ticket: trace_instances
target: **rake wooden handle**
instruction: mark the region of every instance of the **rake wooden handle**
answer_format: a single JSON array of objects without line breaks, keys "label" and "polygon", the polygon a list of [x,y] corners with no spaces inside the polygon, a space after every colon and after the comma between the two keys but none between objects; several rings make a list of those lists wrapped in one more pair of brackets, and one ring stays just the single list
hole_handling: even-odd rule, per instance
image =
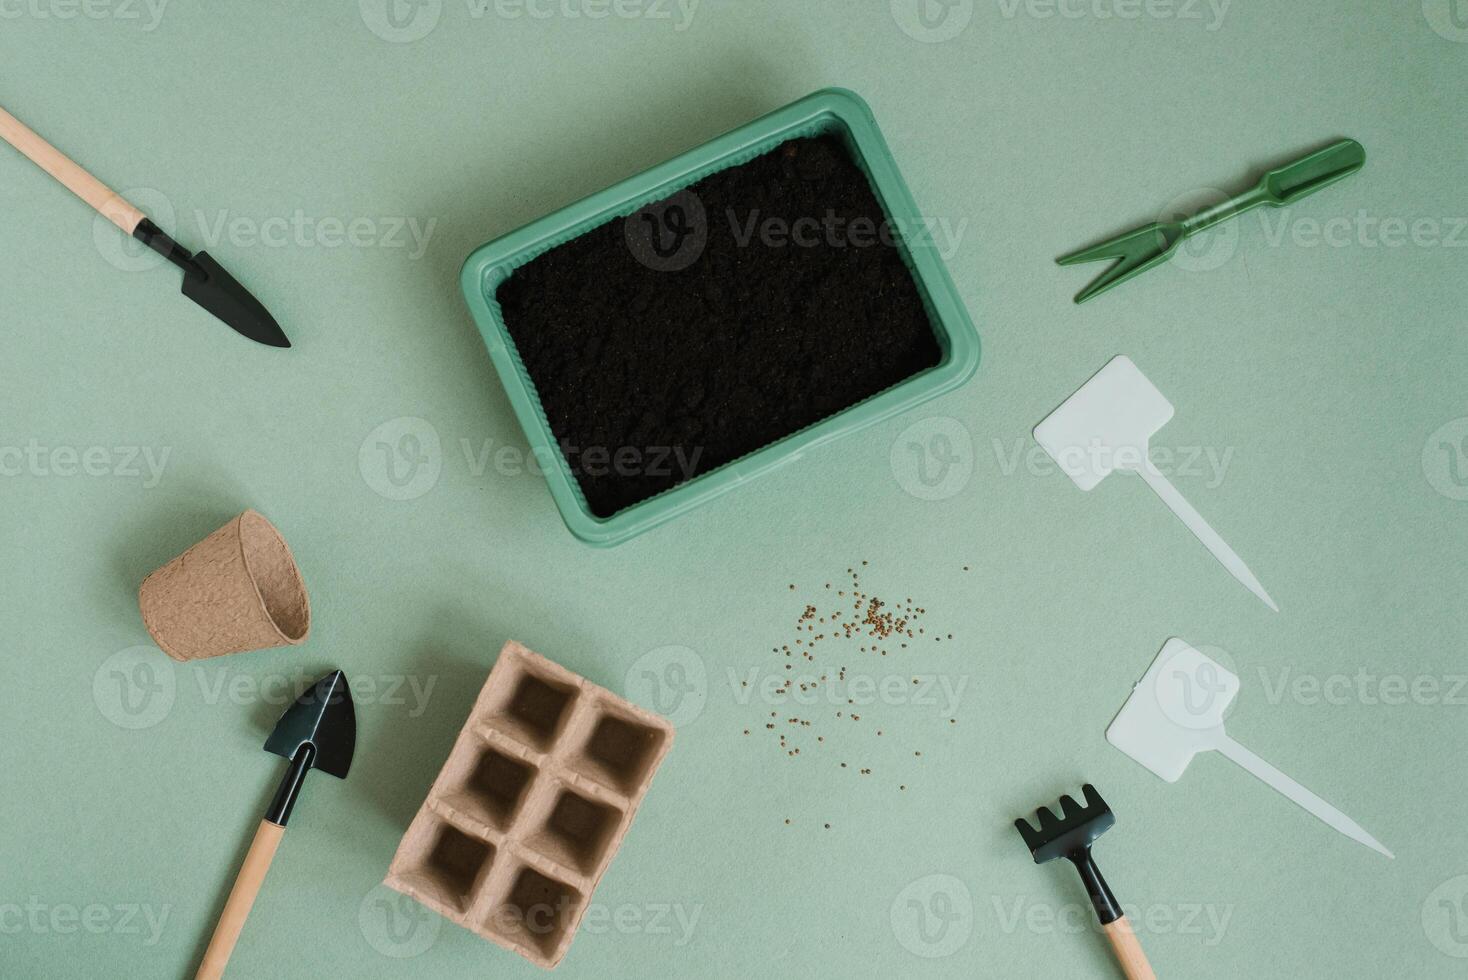
[{"label": "rake wooden handle", "polygon": [[1156,976],[1127,918],[1123,916],[1103,927],[1127,980],[1156,980]]},{"label": "rake wooden handle", "polygon": [[196,976],[196,980],[217,980],[222,977],[236,943],[274,857],[285,828],[268,820],[262,820],[219,919]]},{"label": "rake wooden handle", "polygon": [[146,215],[50,144],[4,109],[0,107],[0,136],[47,173],[127,234],[132,235]]}]

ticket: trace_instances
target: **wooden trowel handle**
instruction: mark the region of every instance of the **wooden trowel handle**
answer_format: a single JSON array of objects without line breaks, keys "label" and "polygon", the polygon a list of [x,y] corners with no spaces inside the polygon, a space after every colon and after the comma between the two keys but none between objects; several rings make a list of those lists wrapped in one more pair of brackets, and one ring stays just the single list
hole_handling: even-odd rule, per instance
[{"label": "wooden trowel handle", "polygon": [[145,218],[144,214],[42,138],[2,108],[0,108],[0,136],[28,158],[127,234],[131,235]]},{"label": "wooden trowel handle", "polygon": [[1156,977],[1128,919],[1123,916],[1103,926],[1104,929],[1127,980],[1156,980]]},{"label": "wooden trowel handle", "polygon": [[216,980],[222,976],[286,828],[267,820],[262,820],[221,914],[196,976],[196,980]]}]

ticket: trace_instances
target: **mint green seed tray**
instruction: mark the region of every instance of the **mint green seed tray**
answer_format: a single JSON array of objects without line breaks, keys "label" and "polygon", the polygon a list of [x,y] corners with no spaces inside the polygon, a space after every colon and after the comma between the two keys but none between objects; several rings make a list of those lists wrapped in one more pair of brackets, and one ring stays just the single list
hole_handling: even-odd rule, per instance
[{"label": "mint green seed tray", "polygon": [[[971,378],[980,362],[980,340],[868,106],[855,92],[827,88],[478,248],[469,257],[460,276],[463,292],[534,455],[545,472],[553,499],[572,534],[588,543],[604,547],[621,543],[701,505],[746,482],[799,459],[818,446],[891,417],[956,388]],[[594,517],[547,421],[537,393],[508,332],[496,296],[499,287],[519,268],[547,251],[608,222],[622,218],[726,168],[743,164],[793,138],[837,135],[866,174],[889,219],[902,234],[900,247],[926,305],[942,355],[941,363],[889,389],[761,449],[606,518]]]}]

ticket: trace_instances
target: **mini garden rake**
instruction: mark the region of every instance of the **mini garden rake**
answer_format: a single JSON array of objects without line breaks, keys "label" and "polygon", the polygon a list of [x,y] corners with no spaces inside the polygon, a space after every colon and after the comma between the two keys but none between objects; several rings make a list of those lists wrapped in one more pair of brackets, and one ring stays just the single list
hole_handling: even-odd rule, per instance
[{"label": "mini garden rake", "polygon": [[1083,788],[1084,808],[1068,795],[1060,797],[1061,818],[1057,818],[1049,808],[1042,806],[1037,809],[1039,824],[1038,832],[1023,818],[1015,820],[1015,824],[1038,865],[1059,858],[1069,859],[1078,870],[1100,921],[1128,980],[1155,980],[1155,975],[1130,925],[1091,855],[1091,847],[1095,840],[1115,824],[1115,816],[1093,786],[1087,783]]}]

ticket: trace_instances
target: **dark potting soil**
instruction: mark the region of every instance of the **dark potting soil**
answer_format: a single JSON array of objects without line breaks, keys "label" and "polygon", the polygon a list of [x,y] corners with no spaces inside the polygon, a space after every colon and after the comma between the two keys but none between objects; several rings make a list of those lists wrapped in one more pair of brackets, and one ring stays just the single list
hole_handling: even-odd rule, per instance
[{"label": "dark potting soil", "polygon": [[605,517],[798,431],[938,364],[941,352],[915,283],[894,242],[895,234],[863,173],[834,137],[793,140],[746,164],[719,172],[668,199],[554,248],[515,271],[497,292],[505,324],[594,515]]}]

